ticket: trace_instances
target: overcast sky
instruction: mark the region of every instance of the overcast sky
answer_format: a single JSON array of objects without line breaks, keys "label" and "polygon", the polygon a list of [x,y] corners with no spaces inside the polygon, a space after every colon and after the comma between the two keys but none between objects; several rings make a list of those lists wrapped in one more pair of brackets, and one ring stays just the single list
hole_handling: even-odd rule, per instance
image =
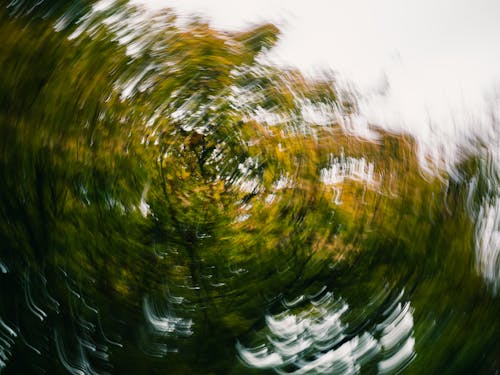
[{"label": "overcast sky", "polygon": [[274,22],[283,30],[282,40],[272,57],[276,61],[310,71],[327,66],[332,67],[339,76],[354,83],[364,95],[363,114],[370,121],[394,128],[408,128],[414,133],[429,137],[429,122],[442,134],[452,134],[457,130],[476,126],[471,116],[484,114],[483,98],[490,95],[500,81],[500,0],[343,0],[290,0],[286,1],[268,0],[237,1],[231,0],[138,0],[156,8],[168,5],[182,15],[196,13],[208,19],[214,27],[224,29],[237,29],[263,21]]}]

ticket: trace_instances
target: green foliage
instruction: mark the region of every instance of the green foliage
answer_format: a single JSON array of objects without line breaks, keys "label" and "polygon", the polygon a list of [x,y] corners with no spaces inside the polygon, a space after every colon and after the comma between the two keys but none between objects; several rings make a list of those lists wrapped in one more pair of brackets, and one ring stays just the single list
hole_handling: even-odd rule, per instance
[{"label": "green foliage", "polygon": [[[131,26],[126,23],[141,13],[127,4],[118,3],[107,9],[90,11],[86,2],[68,7],[41,2],[34,17],[26,0],[0,10],[0,30],[5,37],[0,47],[0,172],[3,183],[0,192],[0,260],[8,271],[0,276],[0,318],[18,331],[8,355],[6,373],[27,373],[41,367],[49,372],[101,370],[122,373],[253,373],[239,364],[234,349],[235,340],[259,329],[265,312],[286,297],[323,285],[344,291],[354,305],[362,303],[350,288],[358,282],[374,292],[384,281],[396,286],[423,269],[443,281],[440,286],[422,284],[415,294],[417,312],[435,292],[441,298],[448,287],[467,287],[465,301],[480,283],[470,271],[474,227],[463,208],[465,186],[446,191],[447,176],[423,176],[417,163],[415,142],[408,135],[394,135],[378,130],[379,142],[368,142],[349,135],[338,122],[349,116],[356,104],[337,90],[332,76],[310,82],[298,72],[264,65],[256,58],[277,43],[279,32],[274,25],[263,25],[241,33],[220,33],[199,20],[180,28],[169,10],[154,16],[153,21]],[[323,171],[329,168],[333,157],[343,156],[374,162],[375,183],[349,177],[333,187],[321,181]],[[326,124],[308,120],[303,112],[310,109],[330,115]],[[163,332],[153,324],[162,316],[180,318]],[[456,265],[445,272],[439,266],[441,261]],[[418,373],[424,366],[417,360],[413,365]],[[423,324],[430,324],[431,315],[422,317]],[[53,28],[62,18],[66,27]],[[425,336],[425,326],[416,329]],[[443,366],[434,362],[434,372]]]}]

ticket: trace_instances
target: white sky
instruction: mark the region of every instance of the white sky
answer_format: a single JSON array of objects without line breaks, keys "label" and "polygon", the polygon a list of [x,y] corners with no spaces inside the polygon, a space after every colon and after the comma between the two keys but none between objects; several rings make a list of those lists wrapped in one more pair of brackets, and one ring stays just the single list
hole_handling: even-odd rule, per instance
[{"label": "white sky", "polygon": [[[370,121],[395,129],[408,129],[418,136],[428,139],[434,137],[455,137],[460,130],[477,127],[477,117],[485,117],[484,95],[500,87],[500,0],[309,0],[254,0],[250,1],[218,0],[136,0],[154,8],[171,7],[182,15],[195,13],[209,20],[214,27],[222,29],[239,29],[258,22],[269,21],[276,23],[283,31],[282,40],[273,55],[275,61],[298,67],[307,72],[326,66],[332,67],[342,79],[347,79],[355,85],[364,96],[362,114]],[[495,105],[499,107],[498,96]]]}]

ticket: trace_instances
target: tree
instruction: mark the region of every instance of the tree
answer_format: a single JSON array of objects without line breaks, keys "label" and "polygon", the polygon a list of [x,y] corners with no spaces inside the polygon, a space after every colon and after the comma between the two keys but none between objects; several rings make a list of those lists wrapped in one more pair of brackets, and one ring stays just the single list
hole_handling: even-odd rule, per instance
[{"label": "tree", "polygon": [[[265,313],[280,307],[283,300],[324,287],[342,292],[353,307],[364,303],[350,285],[363,284],[365,294],[375,293],[383,283],[396,287],[412,285],[422,269],[447,279],[452,269],[463,275],[472,254],[473,226],[463,207],[465,186],[451,186],[448,175],[422,176],[416,156],[416,142],[407,134],[394,135],[373,127],[377,142],[358,139],[343,126],[357,108],[352,96],[338,89],[331,72],[316,80],[306,79],[298,71],[265,65],[259,57],[278,42],[279,31],[272,25],[263,25],[238,33],[219,32],[198,18],[181,28],[170,9],[157,14],[149,21],[141,21],[141,11],[121,1],[108,6],[83,3],[33,6],[27,1],[1,8],[0,29],[6,37],[0,48],[0,83],[1,171],[4,183],[0,190],[1,286],[0,366],[8,373],[26,373],[38,370],[80,372],[104,371],[144,373],[252,373],[237,360],[236,341],[249,340],[262,328]],[[433,258],[435,254],[461,260],[443,276]],[[435,292],[433,284],[415,294],[415,307],[424,306],[426,294]],[[465,285],[480,289],[478,279],[468,275]],[[464,285],[458,275],[442,285]],[[389,272],[392,265],[402,272]]]}]

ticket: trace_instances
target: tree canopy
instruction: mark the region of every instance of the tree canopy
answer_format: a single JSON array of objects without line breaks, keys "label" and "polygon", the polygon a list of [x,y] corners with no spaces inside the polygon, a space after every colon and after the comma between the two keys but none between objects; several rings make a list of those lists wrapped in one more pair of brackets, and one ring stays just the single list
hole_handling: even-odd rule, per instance
[{"label": "tree canopy", "polygon": [[[455,181],[442,170],[430,177],[419,168],[416,141],[408,134],[392,134],[372,126],[375,141],[361,138],[347,130],[357,105],[354,96],[338,88],[333,73],[309,80],[298,71],[269,65],[260,58],[279,41],[279,29],[267,23],[241,32],[218,31],[199,18],[181,25],[169,9],[145,19],[144,12],[126,3],[48,2],[19,1],[0,6],[0,31],[4,37],[0,49],[0,170],[2,181],[0,192],[0,368],[7,373],[223,373],[256,373],[241,348],[261,343],[266,334],[266,315],[280,312],[285,301],[326,289],[350,305],[346,338],[367,331],[374,337],[381,334],[377,325],[395,302],[412,301],[416,357],[404,365],[409,372],[493,371],[500,348],[498,341],[498,304],[469,266],[474,260],[474,222],[465,209],[468,182],[479,169],[472,157],[460,167],[461,179]],[[391,356],[382,349],[361,365],[368,371]],[[299,371],[300,364],[282,363],[261,370]],[[306,300],[295,303],[289,311],[317,313]],[[483,333],[481,320],[487,320],[493,328]],[[470,340],[470,334],[481,335],[481,346]],[[458,297],[449,292],[460,288]],[[360,310],[367,314],[359,321]]]}]

